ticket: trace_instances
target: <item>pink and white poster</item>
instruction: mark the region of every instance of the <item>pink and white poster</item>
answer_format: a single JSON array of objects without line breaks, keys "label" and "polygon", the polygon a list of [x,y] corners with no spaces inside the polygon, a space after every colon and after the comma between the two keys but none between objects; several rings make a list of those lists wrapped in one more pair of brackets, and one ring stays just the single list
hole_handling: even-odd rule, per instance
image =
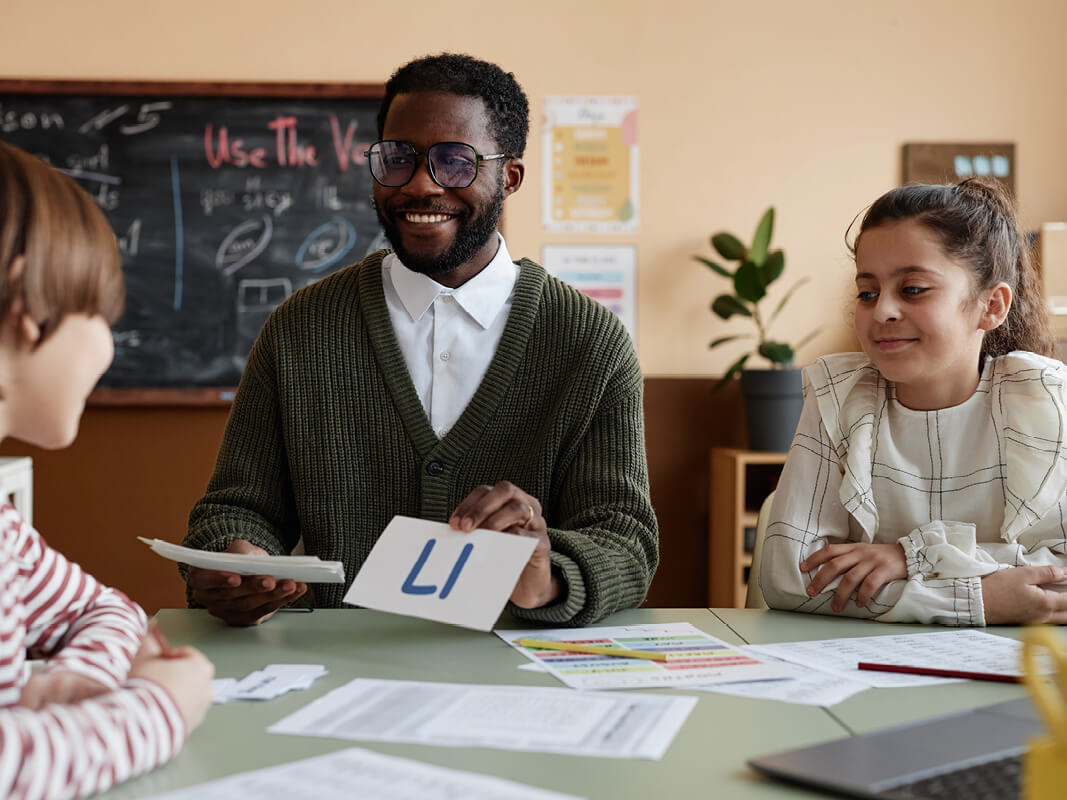
[{"label": "pink and white poster", "polygon": [[542,264],[548,272],[596,300],[620,317],[636,344],[636,247],[632,245],[544,245],[542,252]]}]

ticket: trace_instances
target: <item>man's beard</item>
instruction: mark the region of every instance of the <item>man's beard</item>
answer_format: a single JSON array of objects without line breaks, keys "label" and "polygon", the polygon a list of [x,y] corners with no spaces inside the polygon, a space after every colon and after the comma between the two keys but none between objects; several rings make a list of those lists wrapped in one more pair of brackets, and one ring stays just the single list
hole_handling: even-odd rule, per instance
[{"label": "man's beard", "polygon": [[[497,185],[497,191],[479,216],[471,218],[457,218],[458,229],[452,244],[442,253],[434,255],[421,255],[409,251],[404,247],[402,236],[398,228],[379,206],[376,210],[380,224],[401,262],[407,269],[430,276],[451,272],[472,259],[496,231],[502,209],[504,197],[502,183]],[[408,205],[404,207],[408,211],[432,213],[432,209],[422,209]]]}]

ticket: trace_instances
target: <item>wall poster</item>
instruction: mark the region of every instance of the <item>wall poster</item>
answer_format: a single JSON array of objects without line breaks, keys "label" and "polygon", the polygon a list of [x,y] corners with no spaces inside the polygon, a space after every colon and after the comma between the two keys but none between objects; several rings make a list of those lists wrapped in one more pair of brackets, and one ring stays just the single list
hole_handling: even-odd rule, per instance
[{"label": "wall poster", "polygon": [[632,245],[544,245],[542,252],[542,264],[548,272],[596,300],[618,316],[636,344],[636,247]]},{"label": "wall poster", "polygon": [[624,233],[637,231],[639,219],[637,113],[636,98],[627,96],[549,96],[545,98],[543,137],[543,222],[546,232]]}]

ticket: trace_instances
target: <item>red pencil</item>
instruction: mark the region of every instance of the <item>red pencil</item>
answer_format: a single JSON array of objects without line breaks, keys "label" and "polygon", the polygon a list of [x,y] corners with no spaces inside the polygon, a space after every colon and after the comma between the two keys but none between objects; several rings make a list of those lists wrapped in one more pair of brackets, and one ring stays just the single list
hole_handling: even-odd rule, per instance
[{"label": "red pencil", "polygon": [[861,662],[856,666],[861,670],[889,672],[952,678],[958,678],[985,681],[1013,683],[1018,683],[1022,680],[1016,675],[987,673],[911,666]]},{"label": "red pencil", "polygon": [[170,646],[164,635],[158,626],[154,622],[149,624],[148,632],[155,640],[161,649],[160,656],[167,659],[177,657],[177,655]]}]

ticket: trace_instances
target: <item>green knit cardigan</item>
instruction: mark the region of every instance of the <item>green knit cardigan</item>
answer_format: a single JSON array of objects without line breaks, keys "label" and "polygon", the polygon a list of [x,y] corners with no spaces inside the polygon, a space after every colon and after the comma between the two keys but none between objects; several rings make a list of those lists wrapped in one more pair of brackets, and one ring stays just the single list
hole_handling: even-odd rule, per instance
[{"label": "green knit cardigan", "polygon": [[[658,529],[650,498],[643,433],[642,376],[629,336],[615,316],[527,259],[521,260],[509,318],[492,362],[469,404],[444,439],[438,439],[420,403],[393,331],[382,286],[382,251],[295,293],[272,313],[248,357],[208,489],[191,511],[185,545],[215,552],[241,537],[273,554],[289,553],[302,535],[307,553],[343,562],[349,584],[385,526],[397,514],[444,522],[474,486],[508,480],[540,500],[549,529],[554,570],[563,580],[564,594],[557,603],[531,611],[509,606],[516,616],[548,624],[583,625],[643,601],[658,561]],[[337,583],[313,586],[315,605],[340,608],[346,588]]]}]

